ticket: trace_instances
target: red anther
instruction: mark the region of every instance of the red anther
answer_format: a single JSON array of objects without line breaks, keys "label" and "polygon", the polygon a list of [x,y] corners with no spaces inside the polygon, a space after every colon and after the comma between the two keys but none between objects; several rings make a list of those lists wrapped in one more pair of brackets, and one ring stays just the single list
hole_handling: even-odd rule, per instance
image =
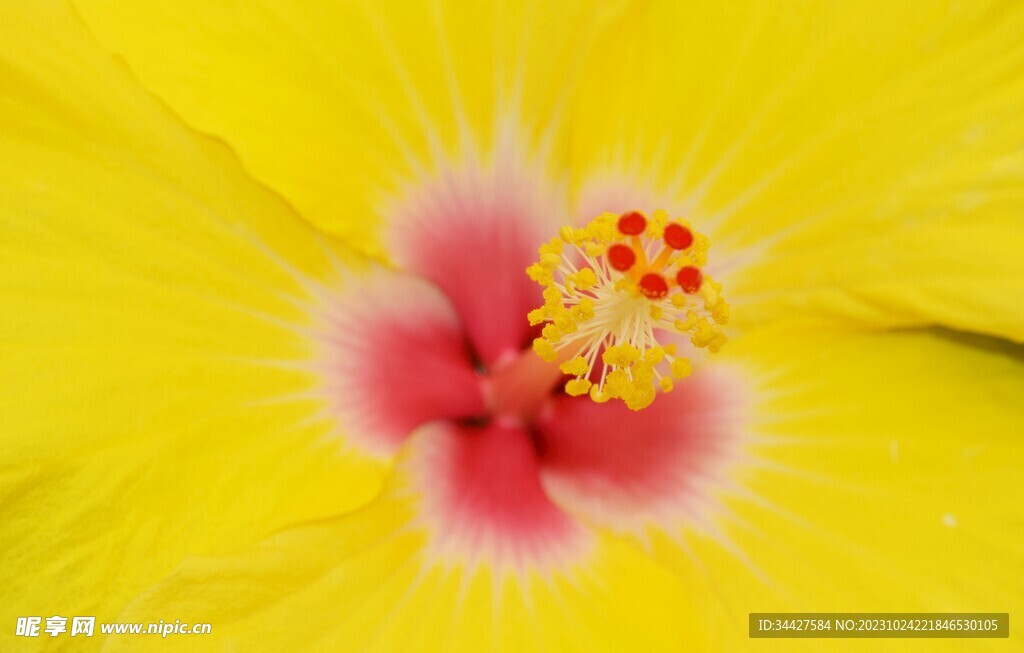
[{"label": "red anther", "polygon": [[698,268],[690,266],[684,266],[677,272],[676,280],[685,293],[691,294],[698,291],[702,282],[702,273]]},{"label": "red anther", "polygon": [[624,272],[630,269],[636,263],[636,256],[633,250],[628,246],[621,244],[613,244],[607,251],[607,256],[610,266],[616,270]]},{"label": "red anther", "polygon": [[673,249],[682,250],[691,246],[693,242],[693,236],[690,230],[679,224],[673,223],[666,226],[664,232],[664,240],[667,245]]},{"label": "red anther", "polygon": [[623,214],[620,218],[617,224],[619,231],[626,235],[639,235],[643,233],[646,227],[646,220],[643,215],[638,212],[634,211]]},{"label": "red anther", "polygon": [[668,285],[665,279],[662,275],[655,273],[646,273],[640,280],[639,284],[640,290],[646,297],[654,299],[662,298],[668,294]]}]

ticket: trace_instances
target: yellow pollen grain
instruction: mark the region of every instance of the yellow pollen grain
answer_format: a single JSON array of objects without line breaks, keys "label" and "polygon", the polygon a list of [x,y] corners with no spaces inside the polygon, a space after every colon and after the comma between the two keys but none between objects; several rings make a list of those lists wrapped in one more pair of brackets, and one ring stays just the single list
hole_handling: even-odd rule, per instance
[{"label": "yellow pollen grain", "polygon": [[538,263],[533,263],[525,270],[530,279],[542,285],[549,285],[553,283],[553,275],[552,271],[544,267]]},{"label": "yellow pollen grain", "polygon": [[667,352],[665,347],[654,347],[648,350],[644,353],[643,362],[652,366],[656,365],[665,359]]},{"label": "yellow pollen grain", "polygon": [[565,385],[565,390],[568,395],[575,397],[580,396],[588,393],[592,388],[592,383],[587,379],[571,379]]},{"label": "yellow pollen grain", "polygon": [[548,362],[554,362],[557,358],[557,354],[552,345],[549,341],[543,338],[536,338],[533,342],[533,351],[544,360]]},{"label": "yellow pollen grain", "polygon": [[555,324],[554,323],[546,325],[542,330],[542,336],[553,344],[557,344],[563,334],[561,329]]},{"label": "yellow pollen grain", "polygon": [[629,395],[624,398],[628,407],[632,410],[637,411],[641,410],[649,406],[654,401],[656,394],[654,387],[650,385],[644,385],[646,386],[635,388]]},{"label": "yellow pollen grain", "polygon": [[560,365],[560,369],[563,373],[574,376],[581,376],[587,373],[589,368],[586,360],[581,356],[576,356],[576,357]]},{"label": "yellow pollen grain", "polygon": [[631,369],[634,385],[639,387],[651,385],[655,377],[653,365],[644,361],[640,361],[634,365]]},{"label": "yellow pollen grain", "polygon": [[625,344],[613,346],[606,349],[602,356],[603,362],[609,365],[620,367],[627,367],[639,359],[640,353],[636,347],[630,344],[626,343]]},{"label": "yellow pollen grain", "polygon": [[564,309],[561,293],[557,287],[553,286],[550,286],[543,291],[543,297],[545,301],[545,308],[552,310]]},{"label": "yellow pollen grain", "polygon": [[558,329],[563,336],[576,332],[578,328],[576,321],[572,319],[571,315],[567,314],[555,319],[553,323]]},{"label": "yellow pollen grain", "polygon": [[719,303],[712,311],[712,317],[718,324],[723,325],[727,324],[730,316],[730,308],[728,304],[724,303]]},{"label": "yellow pollen grain", "polygon": [[594,317],[594,303],[592,299],[586,298],[581,298],[580,303],[569,310],[574,319],[580,322],[588,320]]},{"label": "yellow pollen grain", "polygon": [[612,372],[606,377],[604,387],[607,394],[613,398],[625,398],[629,393],[632,387],[630,378],[624,370],[620,369]]},{"label": "yellow pollen grain", "polygon": [[691,371],[691,365],[689,360],[681,358],[675,358],[670,365],[672,376],[677,379],[683,379],[690,375]]},{"label": "yellow pollen grain", "polygon": [[560,256],[563,251],[563,241],[558,238],[553,238],[553,239],[539,248],[539,253],[542,257],[549,255]]},{"label": "yellow pollen grain", "polygon": [[588,289],[593,287],[598,284],[598,277],[592,268],[583,268],[574,274],[575,279],[577,286],[581,289]]},{"label": "yellow pollen grain", "polygon": [[552,269],[557,268],[561,263],[561,256],[554,254],[548,253],[542,255],[540,261],[540,265],[545,268]]}]

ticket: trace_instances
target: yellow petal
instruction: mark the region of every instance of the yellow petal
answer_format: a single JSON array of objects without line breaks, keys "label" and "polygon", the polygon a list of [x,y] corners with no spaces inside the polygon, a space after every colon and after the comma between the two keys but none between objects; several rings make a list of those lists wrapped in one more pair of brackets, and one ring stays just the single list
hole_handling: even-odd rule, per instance
[{"label": "yellow petal", "polygon": [[189,129],[136,84],[120,64],[96,46],[73,13],[62,4],[36,3],[19,8],[5,5],[0,23],[0,125],[0,361],[5,389],[0,395],[3,515],[0,540],[9,562],[0,573],[0,603],[23,614],[115,615],[126,599],[173,569],[185,555],[213,553],[262,536],[286,523],[360,505],[376,490],[384,464],[353,452],[320,413],[325,404],[309,361],[314,345],[307,334],[347,254],[313,230],[281,201],[250,179],[226,147]]},{"label": "yellow petal", "polygon": [[574,124],[574,175],[583,213],[657,204],[687,216],[711,237],[710,271],[723,281],[733,307],[734,324],[743,329],[791,315],[819,315],[872,326],[940,324],[1024,340],[1024,307],[1013,299],[1024,295],[1024,232],[1021,228],[1024,124],[1023,7],[1010,3],[807,2],[785,11],[772,1],[743,4],[652,2],[621,23],[615,41],[631,46],[602,48],[589,58]]},{"label": "yellow petal", "polygon": [[438,454],[433,447],[440,432],[427,429],[415,435],[380,500],[364,510],[340,519],[296,527],[232,557],[191,559],[166,580],[139,597],[120,618],[144,622],[158,614],[172,614],[183,621],[212,623],[212,635],[184,640],[108,639],[111,650],[236,650],[387,651],[474,653],[481,651],[677,651],[681,642],[710,645],[707,631],[694,621],[697,604],[705,599],[688,593],[678,579],[627,545],[609,537],[588,534],[580,554],[553,568],[526,568],[516,571],[449,555],[453,550],[431,547],[448,534],[431,529],[428,510],[431,483],[417,484],[415,469]]},{"label": "yellow petal", "polygon": [[[1024,607],[1024,553],[1016,542],[1024,524],[1019,507],[1024,496],[1019,480],[1024,451],[1020,435],[1024,373],[1020,348],[997,340],[938,331],[864,335],[817,328],[765,329],[738,339],[721,356],[749,379],[752,399],[740,445],[730,449],[728,472],[720,477],[698,473],[689,479],[716,499],[686,506],[687,516],[671,524],[653,522],[632,541],[690,582],[689,591],[710,598],[702,607],[701,623],[715,632],[720,650],[755,650],[744,625],[746,612],[764,611],[987,611],[991,605],[1012,613]],[[907,650],[905,641],[864,640],[848,643],[849,651]],[[963,642],[931,640],[926,650],[959,650]]]},{"label": "yellow petal", "polygon": [[226,139],[256,176],[284,195],[306,218],[375,251],[382,198],[396,192],[402,181],[464,157],[471,150],[486,157],[497,134],[496,125],[511,119],[520,136],[533,142],[546,135],[568,136],[560,131],[573,87],[573,73],[597,45],[601,27],[617,9],[609,4],[597,10],[588,2],[465,3],[413,2],[391,11],[374,2],[329,3],[282,0],[237,5],[217,2],[128,3],[87,0],[76,4],[100,42],[124,57],[137,77],[193,125]]}]

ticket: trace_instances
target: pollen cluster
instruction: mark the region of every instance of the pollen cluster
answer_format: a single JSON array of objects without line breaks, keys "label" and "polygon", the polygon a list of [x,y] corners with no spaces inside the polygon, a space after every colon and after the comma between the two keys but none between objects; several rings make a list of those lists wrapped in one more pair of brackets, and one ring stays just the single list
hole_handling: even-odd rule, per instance
[{"label": "pollen cluster", "polygon": [[690,374],[690,360],[680,355],[676,343],[660,344],[673,334],[687,336],[691,346],[717,352],[727,339],[720,328],[728,321],[729,307],[721,294],[721,285],[702,272],[710,242],[682,219],[671,220],[665,211],[656,211],[649,220],[644,214],[634,211],[620,215],[604,213],[582,228],[562,227],[558,236],[539,248],[540,259],[526,269],[528,276],[543,287],[544,305],[527,313],[531,325],[544,324],[542,335],[533,341],[533,350],[546,361],[561,361],[560,370],[571,377],[564,387],[569,396],[589,395],[597,403],[620,398],[633,410],[642,410],[653,402],[659,387],[664,393],[672,390],[674,381]]}]

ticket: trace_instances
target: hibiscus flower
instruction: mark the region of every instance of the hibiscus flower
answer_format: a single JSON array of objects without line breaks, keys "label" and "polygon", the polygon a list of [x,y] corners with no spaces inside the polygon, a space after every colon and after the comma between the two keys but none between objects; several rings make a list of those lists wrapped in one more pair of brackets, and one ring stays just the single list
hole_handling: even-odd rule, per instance
[{"label": "hibiscus flower", "polygon": [[[747,613],[777,611],[1016,611],[1024,606],[1021,498],[1024,304],[1022,8],[1012,3],[559,3],[179,2],[162,5],[77,0],[6,7],[0,25],[0,333],[6,389],[1,396],[4,647],[92,650],[594,651],[761,650],[747,632]],[[664,283],[698,304],[706,329],[681,312],[678,350],[663,348],[666,382],[646,375],[650,391],[601,384],[598,358],[619,340],[597,341],[582,362],[555,347],[570,332],[540,330],[577,304],[546,304],[535,262],[603,213],[681,225],[693,239],[651,231],[695,256],[664,268]],[[209,635],[16,638],[13,624],[24,615],[96,616],[97,621],[210,623]],[[906,640],[847,641],[853,648],[906,650]],[[667,298],[637,275],[638,301]],[[618,348],[608,356],[632,366],[642,353]]]}]

